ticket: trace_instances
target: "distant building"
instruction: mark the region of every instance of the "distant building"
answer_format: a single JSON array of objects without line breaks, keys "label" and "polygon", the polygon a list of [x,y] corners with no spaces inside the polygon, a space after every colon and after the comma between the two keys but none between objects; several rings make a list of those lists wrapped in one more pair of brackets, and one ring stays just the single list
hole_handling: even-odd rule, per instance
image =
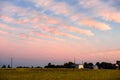
[{"label": "distant building", "polygon": [[98,67],[99,66],[95,65],[94,64],[93,69],[98,69]]},{"label": "distant building", "polygon": [[75,68],[80,69],[84,69],[84,65],[82,64],[75,64]]},{"label": "distant building", "polygon": [[117,67],[119,67],[119,65],[117,64],[114,65]]}]

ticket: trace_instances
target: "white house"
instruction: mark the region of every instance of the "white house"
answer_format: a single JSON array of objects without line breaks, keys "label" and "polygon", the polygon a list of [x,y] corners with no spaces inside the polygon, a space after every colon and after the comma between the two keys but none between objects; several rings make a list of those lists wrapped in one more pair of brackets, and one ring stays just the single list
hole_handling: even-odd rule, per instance
[{"label": "white house", "polygon": [[84,69],[84,65],[82,64],[77,64],[76,63],[75,68],[81,69]]}]

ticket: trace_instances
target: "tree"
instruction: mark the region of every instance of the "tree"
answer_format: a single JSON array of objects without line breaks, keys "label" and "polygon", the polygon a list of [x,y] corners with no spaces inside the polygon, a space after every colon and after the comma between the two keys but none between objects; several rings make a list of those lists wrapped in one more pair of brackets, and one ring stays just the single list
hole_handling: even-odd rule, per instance
[{"label": "tree", "polygon": [[86,61],[84,64],[84,68],[88,68],[88,65]]},{"label": "tree", "polygon": [[115,69],[117,67],[111,63],[103,62],[100,64],[101,68],[106,69]]},{"label": "tree", "polygon": [[120,70],[120,61],[116,61],[116,64],[118,64]]},{"label": "tree", "polygon": [[32,65],[31,68],[34,68]]},{"label": "tree", "polygon": [[50,63],[49,62],[47,66],[44,67],[47,68],[55,68],[55,65],[54,65]]},{"label": "tree", "polygon": [[15,68],[24,68],[22,66],[18,66]]},{"label": "tree", "polygon": [[9,64],[7,67],[7,68],[11,68]]},{"label": "tree", "polygon": [[49,63],[48,62],[48,66],[51,66],[53,64]]},{"label": "tree", "polygon": [[43,68],[41,66],[37,66],[36,68]]},{"label": "tree", "polygon": [[84,68],[93,69],[93,63],[89,63],[85,62],[84,64]]},{"label": "tree", "polygon": [[120,62],[120,61],[116,61],[116,65],[117,63],[119,66]]},{"label": "tree", "polygon": [[74,68],[75,67],[73,62],[67,62],[69,63],[64,63],[64,65],[56,65],[49,63],[48,64],[48,65],[44,67],[46,68]]},{"label": "tree", "polygon": [[97,62],[96,64],[100,70],[101,66],[99,62]]},{"label": "tree", "polygon": [[93,69],[93,63],[88,63],[88,68]]},{"label": "tree", "polygon": [[74,63],[72,62],[67,62],[69,63],[64,63],[63,67],[66,68],[74,68]]},{"label": "tree", "polygon": [[6,65],[3,65],[2,68],[6,68]]}]

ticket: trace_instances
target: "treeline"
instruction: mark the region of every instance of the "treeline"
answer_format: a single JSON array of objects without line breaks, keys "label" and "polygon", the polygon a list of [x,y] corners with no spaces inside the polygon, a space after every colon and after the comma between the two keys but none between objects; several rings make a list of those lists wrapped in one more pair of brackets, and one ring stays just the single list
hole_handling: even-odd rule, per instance
[{"label": "treeline", "polygon": [[[50,63],[49,63],[45,66],[43,67],[46,68],[74,68],[74,63],[72,62],[67,62],[69,63],[65,63],[62,65],[57,65]],[[32,67],[26,66],[18,66],[15,68],[43,68],[40,66],[35,66],[37,67],[30,66]],[[11,68],[10,65],[6,66],[7,65],[4,65],[0,68]]]},{"label": "treeline", "polygon": [[[95,65],[93,63],[88,63],[86,62],[83,64],[84,69],[94,69],[94,68],[97,68],[97,69],[120,69],[120,61],[117,61],[116,64],[108,63],[108,62],[102,62],[100,63],[100,62],[97,62]],[[77,64],[74,64],[73,62],[64,63],[64,65],[54,65],[54,64],[48,63],[48,65],[47,66],[45,66],[45,68],[76,68],[76,66]],[[79,64],[78,64],[79,65]]]},{"label": "treeline", "polygon": [[120,69],[120,64],[114,64],[106,62],[100,62],[102,63],[98,62],[94,65],[91,63],[89,63],[85,62],[84,64],[84,68],[93,69],[95,68],[100,69]]},{"label": "treeline", "polygon": [[[32,67],[26,66],[18,66],[15,68],[43,68],[40,66],[35,66],[37,67],[30,66]],[[9,65],[4,65],[0,68],[13,68]]]},{"label": "treeline", "polygon": [[97,65],[99,69],[113,69],[120,68],[120,65],[116,64],[115,64],[104,62],[101,63],[97,62],[96,65]]},{"label": "treeline", "polygon": [[69,63],[65,63],[62,65],[56,65],[49,63],[48,62],[48,66],[47,64],[44,68],[75,68],[75,64],[72,62],[67,62]]},{"label": "treeline", "polygon": [[[80,65],[83,65],[83,68],[86,69],[95,69],[93,68],[100,69],[120,69],[120,61],[116,61],[116,63],[114,64],[106,62],[100,62],[102,63],[98,62],[94,65],[93,63],[88,63],[86,62]],[[49,63],[45,66],[43,67],[46,68],[75,68],[77,67],[75,66],[80,64],[76,64],[72,62],[66,62],[68,63],[64,63],[63,65],[57,65],[50,63]],[[18,66],[15,68],[43,68],[40,66],[35,67],[31,66],[32,67],[24,66]],[[0,68],[11,68],[11,66],[9,65],[5,66],[7,65],[4,65]]]}]

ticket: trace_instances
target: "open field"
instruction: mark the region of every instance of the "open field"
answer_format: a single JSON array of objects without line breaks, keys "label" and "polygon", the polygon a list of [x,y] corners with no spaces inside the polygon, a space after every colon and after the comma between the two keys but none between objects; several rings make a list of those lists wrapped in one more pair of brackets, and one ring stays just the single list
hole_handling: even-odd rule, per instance
[{"label": "open field", "polygon": [[120,80],[120,70],[86,70],[70,69],[47,69],[29,68],[28,69],[24,68],[19,69],[15,68],[17,69],[0,69],[0,80]]}]

